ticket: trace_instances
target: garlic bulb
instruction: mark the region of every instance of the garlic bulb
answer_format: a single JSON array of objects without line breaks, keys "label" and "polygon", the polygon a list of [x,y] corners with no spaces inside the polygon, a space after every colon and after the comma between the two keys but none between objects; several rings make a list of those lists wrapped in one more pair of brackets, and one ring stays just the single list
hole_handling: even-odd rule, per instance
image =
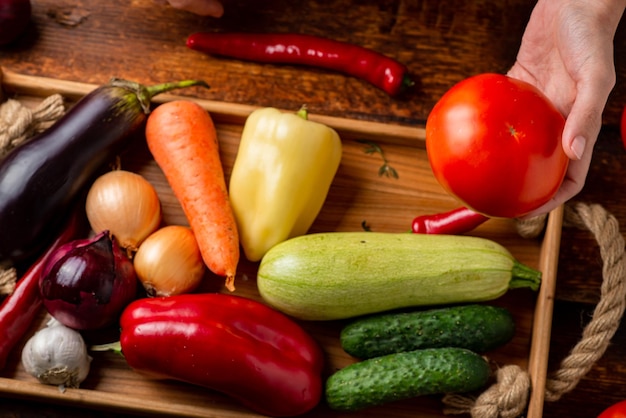
[{"label": "garlic bulb", "polygon": [[88,193],[86,200],[86,213],[91,227],[96,234],[107,229],[113,235],[122,248],[126,249],[131,255],[136,251],[141,242],[159,227],[161,220],[161,209],[160,202],[157,192],[150,182],[140,175],[132,172],[121,170],[115,170],[106,173],[95,180]]},{"label": "garlic bulb", "polygon": [[22,351],[22,363],[27,373],[37,378],[43,384],[58,385],[61,389],[68,388],[78,388],[88,375],[92,358],[88,354],[87,347],[80,333],[63,325],[54,319],[50,319],[46,327],[36,332],[27,342]]}]

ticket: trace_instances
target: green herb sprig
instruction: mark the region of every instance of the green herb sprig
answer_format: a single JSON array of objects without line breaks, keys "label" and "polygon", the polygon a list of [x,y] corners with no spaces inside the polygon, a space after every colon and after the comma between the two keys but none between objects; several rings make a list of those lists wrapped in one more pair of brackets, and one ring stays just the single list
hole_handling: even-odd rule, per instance
[{"label": "green herb sprig", "polygon": [[378,171],[378,175],[381,176],[398,179],[399,175],[395,168],[390,165],[381,147],[376,143],[372,141],[366,140],[358,140],[358,142],[366,145],[364,152],[367,154],[374,154],[376,153],[380,155],[383,161],[383,163]]}]

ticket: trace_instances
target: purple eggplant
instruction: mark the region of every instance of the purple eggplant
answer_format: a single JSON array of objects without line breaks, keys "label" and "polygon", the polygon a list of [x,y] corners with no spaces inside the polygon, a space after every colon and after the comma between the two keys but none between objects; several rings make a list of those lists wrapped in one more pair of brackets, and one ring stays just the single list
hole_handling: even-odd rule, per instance
[{"label": "purple eggplant", "polygon": [[152,96],[175,89],[198,85],[208,87],[203,81],[189,80],[146,87],[137,83],[113,78],[108,84],[99,87],[78,101],[66,114],[47,130],[11,151],[0,163],[0,266],[14,265],[35,256],[53,240],[62,226],[72,204],[81,196],[81,192],[100,170],[126,147],[133,136],[146,121]]}]

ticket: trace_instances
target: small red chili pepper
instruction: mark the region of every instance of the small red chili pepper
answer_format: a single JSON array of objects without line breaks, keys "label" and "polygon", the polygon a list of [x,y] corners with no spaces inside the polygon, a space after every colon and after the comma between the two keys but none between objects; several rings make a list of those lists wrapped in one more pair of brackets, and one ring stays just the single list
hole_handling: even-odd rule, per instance
[{"label": "small red chili pepper", "polygon": [[293,416],[305,413],[318,404],[323,390],[321,374],[323,365],[323,355],[317,343],[297,324],[285,315],[257,301],[228,294],[207,293],[203,294],[184,294],[168,297],[139,299],[131,303],[122,314],[120,344],[122,353],[130,366],[137,371],[153,377],[177,380],[209,388],[227,394],[258,413],[271,416]]},{"label": "small red chili pepper", "polygon": [[412,222],[412,233],[435,234],[448,234],[452,235],[461,234],[472,230],[488,220],[489,218],[466,207],[459,207],[459,208],[446,212],[436,214],[417,216]]},{"label": "small red chili pepper", "polygon": [[206,53],[257,62],[305,65],[337,71],[365,80],[392,96],[396,96],[404,90],[413,85],[413,81],[408,77],[406,66],[391,58],[367,48],[348,43],[311,35],[288,33],[281,34],[277,33],[256,34],[250,33],[211,33],[203,32],[190,35],[186,43],[189,48]]},{"label": "small red chili pepper", "polygon": [[9,355],[15,346],[28,330],[42,305],[42,300],[39,290],[39,279],[46,258],[62,245],[76,238],[81,230],[81,217],[76,212],[69,220],[65,228],[50,246],[28,269],[18,281],[13,292],[5,298],[0,306],[0,370],[4,368]]}]

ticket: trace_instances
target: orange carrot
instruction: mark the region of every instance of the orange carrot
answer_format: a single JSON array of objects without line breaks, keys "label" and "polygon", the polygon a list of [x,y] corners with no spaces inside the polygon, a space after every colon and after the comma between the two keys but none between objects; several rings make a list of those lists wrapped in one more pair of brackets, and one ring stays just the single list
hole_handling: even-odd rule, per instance
[{"label": "orange carrot", "polygon": [[230,204],[221,161],[216,130],[209,113],[196,103],[184,100],[178,100],[159,105],[148,117],[146,128],[146,139],[150,152],[163,172],[174,194],[179,201],[191,228],[195,235],[204,261],[209,269],[216,274],[226,277],[226,288],[234,292],[234,279],[239,258],[239,238],[235,220]]}]

